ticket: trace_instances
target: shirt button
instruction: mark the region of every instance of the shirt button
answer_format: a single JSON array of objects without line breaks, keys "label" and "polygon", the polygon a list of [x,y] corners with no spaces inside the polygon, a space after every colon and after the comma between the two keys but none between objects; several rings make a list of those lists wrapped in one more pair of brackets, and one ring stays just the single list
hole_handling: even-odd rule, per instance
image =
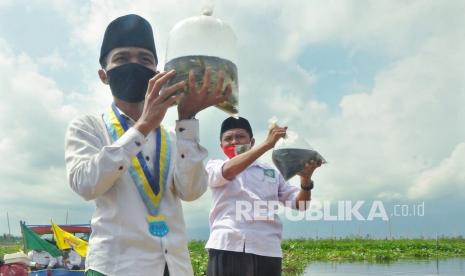
[{"label": "shirt button", "polygon": [[151,157],[147,156],[144,158],[148,161],[151,159],[149,158]]},{"label": "shirt button", "polygon": [[136,146],[140,147],[141,145],[142,144],[138,141],[135,141]]},{"label": "shirt button", "polygon": [[121,166],[120,165],[119,170],[123,170],[124,168],[125,167]]},{"label": "shirt button", "polygon": [[181,158],[184,158],[186,156],[183,154],[181,154]]},{"label": "shirt button", "polygon": [[167,248],[166,250],[165,248],[165,254],[169,253],[168,252]]}]

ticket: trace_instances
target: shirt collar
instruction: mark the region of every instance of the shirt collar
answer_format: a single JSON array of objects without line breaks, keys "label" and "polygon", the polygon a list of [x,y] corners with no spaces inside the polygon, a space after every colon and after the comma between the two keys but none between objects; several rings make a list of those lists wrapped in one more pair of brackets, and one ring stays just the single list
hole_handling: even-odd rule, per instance
[{"label": "shirt collar", "polygon": [[120,114],[122,118],[123,117],[126,120],[131,124],[133,124],[136,122],[133,119],[123,112],[120,108],[115,105],[115,106]]}]

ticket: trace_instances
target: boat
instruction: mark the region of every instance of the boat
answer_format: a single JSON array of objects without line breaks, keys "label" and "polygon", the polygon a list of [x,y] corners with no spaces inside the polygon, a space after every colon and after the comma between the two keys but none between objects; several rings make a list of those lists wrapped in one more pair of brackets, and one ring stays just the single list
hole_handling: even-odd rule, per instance
[{"label": "boat", "polygon": [[[84,276],[85,272],[84,269],[80,270],[69,270],[65,268],[44,269],[31,271],[29,266],[30,260],[24,252],[28,252],[25,247],[23,251],[5,255],[5,263],[0,268],[0,275],[25,276]],[[85,240],[88,240],[91,232],[90,224],[74,224],[72,225],[58,225],[61,229]],[[22,223],[42,238],[45,238],[53,242],[53,233],[51,225],[26,225],[23,221]]]},{"label": "boat", "polygon": [[[46,269],[33,271],[29,272],[29,276],[84,276],[86,271],[82,270],[70,270],[63,268],[57,268],[53,269]],[[74,224],[72,225],[58,225],[61,229],[85,240],[88,240],[91,232],[90,224]],[[50,235],[53,239],[53,233],[51,225],[26,225],[36,233],[42,236]]]}]

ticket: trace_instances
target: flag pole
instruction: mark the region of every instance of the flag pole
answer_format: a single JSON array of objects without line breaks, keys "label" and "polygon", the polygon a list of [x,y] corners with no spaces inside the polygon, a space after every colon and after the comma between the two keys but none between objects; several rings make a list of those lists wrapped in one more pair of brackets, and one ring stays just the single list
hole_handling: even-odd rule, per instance
[{"label": "flag pole", "polygon": [[27,254],[26,243],[26,241],[23,229],[23,224],[25,224],[25,222],[20,220],[21,232],[23,243],[23,251],[26,255]]},{"label": "flag pole", "polygon": [[7,211],[6,213],[7,218],[8,230],[8,235],[9,233],[8,238],[11,238],[11,233],[10,224],[9,215]]}]

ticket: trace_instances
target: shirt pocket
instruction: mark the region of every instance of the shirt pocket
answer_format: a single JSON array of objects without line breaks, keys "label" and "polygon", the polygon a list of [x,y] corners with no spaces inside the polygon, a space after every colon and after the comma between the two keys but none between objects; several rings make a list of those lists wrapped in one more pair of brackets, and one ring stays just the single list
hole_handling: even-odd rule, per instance
[{"label": "shirt pocket", "polygon": [[274,174],[270,174],[266,172],[266,168],[265,170],[262,170],[262,182],[261,186],[262,194],[265,200],[277,200],[278,196],[278,180],[276,172],[273,170]]},{"label": "shirt pocket", "polygon": [[278,190],[277,179],[277,175],[273,175],[268,172],[268,176],[265,172],[265,168],[254,166],[247,171],[247,175],[244,181],[244,188],[249,192],[253,194],[253,198],[264,200],[268,201],[277,199]]}]

